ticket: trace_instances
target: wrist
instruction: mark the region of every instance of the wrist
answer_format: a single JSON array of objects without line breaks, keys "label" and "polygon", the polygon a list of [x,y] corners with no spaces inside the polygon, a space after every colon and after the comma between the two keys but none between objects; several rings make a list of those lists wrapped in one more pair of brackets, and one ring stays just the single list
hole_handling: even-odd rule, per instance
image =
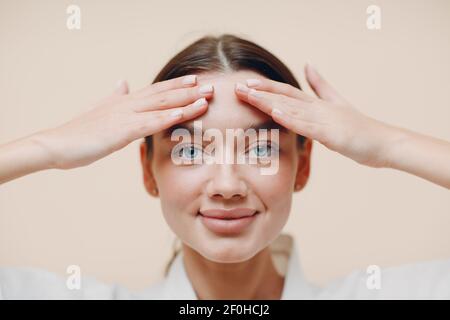
[{"label": "wrist", "polygon": [[42,170],[53,168],[54,164],[51,157],[44,146],[41,139],[40,134],[32,134],[18,139],[1,146],[0,149],[0,184]]},{"label": "wrist", "polygon": [[41,169],[58,169],[58,161],[55,154],[50,147],[48,136],[48,131],[46,130],[44,131],[40,131],[28,137],[28,140],[32,149],[38,164]]},{"label": "wrist", "polygon": [[384,146],[382,153],[382,167],[395,169],[399,166],[402,160],[402,156],[406,153],[402,152],[403,149],[410,139],[410,132],[402,128],[396,127],[388,124],[384,124],[385,128],[384,142],[383,140]]}]

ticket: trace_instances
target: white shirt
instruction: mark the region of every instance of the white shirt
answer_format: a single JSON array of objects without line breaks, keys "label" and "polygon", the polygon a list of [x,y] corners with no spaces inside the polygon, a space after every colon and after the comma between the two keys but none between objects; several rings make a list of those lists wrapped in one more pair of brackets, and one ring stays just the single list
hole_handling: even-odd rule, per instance
[{"label": "white shirt", "polygon": [[[276,269],[285,279],[281,299],[285,300],[302,299],[450,299],[450,259],[419,263],[381,269],[381,289],[368,289],[367,280],[370,275],[364,270],[356,271],[347,276],[337,280],[323,288],[312,285],[305,279],[301,266],[295,241],[290,234],[281,234],[270,245],[272,256]],[[183,254],[181,250],[174,260],[169,270],[167,277],[147,289],[137,292],[133,292],[121,286],[101,283],[94,278],[83,276],[81,290],[69,290],[64,277],[44,270],[29,268],[0,268],[0,299],[166,299],[175,300],[180,299],[193,300],[198,299],[184,268]]]}]

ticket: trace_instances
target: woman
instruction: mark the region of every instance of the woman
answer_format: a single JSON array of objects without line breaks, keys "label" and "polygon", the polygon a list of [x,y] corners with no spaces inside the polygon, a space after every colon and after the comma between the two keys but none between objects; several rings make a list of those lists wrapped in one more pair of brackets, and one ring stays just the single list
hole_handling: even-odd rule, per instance
[{"label": "woman", "polygon": [[[170,227],[182,242],[182,248],[169,267],[167,278],[158,284],[140,293],[131,293],[122,288],[103,285],[93,280],[83,281],[83,291],[68,291],[62,278],[39,271],[3,269],[0,274],[3,298],[63,298],[246,299],[349,298],[374,297],[421,297],[424,293],[432,297],[450,297],[450,260],[383,270],[383,290],[367,290],[364,273],[356,273],[324,289],[315,288],[306,282],[301,272],[292,236],[281,233],[289,214],[293,191],[299,191],[307,184],[313,139],[361,164],[378,168],[387,167],[405,171],[450,189],[450,143],[389,125],[361,114],[342,97],[309,64],[305,68],[306,79],[317,97],[304,93],[288,68],[270,52],[251,42],[229,35],[200,39],[175,56],[162,70],[151,85],[130,94],[126,82],[119,83],[116,91],[84,115],[56,128],[42,131],[4,145],[0,149],[0,181],[5,182],[39,170],[52,168],[67,169],[87,165],[125,146],[134,140],[146,137],[139,148],[145,187],[151,195],[160,198],[164,216]],[[257,158],[253,164],[215,163],[195,163],[195,159],[211,156],[203,142],[180,144],[172,135],[183,131],[180,137],[198,129],[198,122],[203,128],[223,133],[228,129],[277,129],[280,134],[268,139],[250,139],[244,151],[245,156]],[[271,175],[264,175],[259,171],[264,165],[260,160],[277,162],[277,172]],[[405,276],[423,281],[414,286],[402,286]],[[226,145],[225,152],[234,151],[234,145]],[[181,165],[174,160],[183,160]]]}]

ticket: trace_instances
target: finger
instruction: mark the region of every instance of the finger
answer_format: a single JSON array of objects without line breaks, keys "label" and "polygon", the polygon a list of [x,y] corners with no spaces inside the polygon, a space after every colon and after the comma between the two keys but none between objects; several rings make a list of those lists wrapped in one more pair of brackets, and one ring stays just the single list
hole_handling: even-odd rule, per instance
[{"label": "finger", "polygon": [[287,113],[284,112],[276,108],[274,108],[271,113],[271,116],[273,120],[281,125],[286,128],[300,135],[307,137],[311,139],[320,140],[319,132],[320,134],[320,124],[300,119],[297,117],[293,117]]},{"label": "finger", "polygon": [[175,108],[168,110],[162,110],[139,113],[140,120],[139,131],[135,139],[141,138],[155,133],[168,128],[178,123],[186,121],[197,117],[204,113],[208,108],[208,102],[205,98],[201,98],[193,103],[183,107]]},{"label": "finger", "polygon": [[292,85],[285,83],[265,78],[257,78],[259,79],[254,78],[254,79],[246,79],[246,85],[250,88],[281,94],[294,98],[299,99],[310,102],[314,102],[314,98],[310,96],[298,88],[297,88]]},{"label": "finger", "polygon": [[166,109],[178,107],[187,105],[202,97],[209,98],[213,95],[214,91],[214,87],[210,84],[206,84],[200,87],[196,86],[192,88],[175,89],[158,93],[144,98],[139,98],[134,101],[133,105],[133,109],[137,112],[142,112]]},{"label": "finger", "polygon": [[119,80],[116,85],[116,87],[114,91],[115,94],[121,95],[125,95],[129,93],[129,89],[128,84],[126,80]]},{"label": "finger", "polygon": [[176,89],[195,86],[197,83],[197,75],[187,75],[171,79],[150,84],[141,89],[134,92],[133,94],[138,97],[141,96],[146,96],[166,91]]},{"label": "finger", "polygon": [[339,93],[320,75],[314,67],[313,68],[308,62],[305,67],[305,72],[306,78],[310,86],[317,95],[319,97],[324,100],[326,100],[335,103],[345,103],[345,99],[339,95]]},{"label": "finger", "polygon": [[313,113],[315,108],[311,103],[306,102],[302,100],[296,99],[282,95],[253,89],[250,89],[247,94],[240,93],[240,97],[250,104],[250,105],[254,106],[266,114],[270,115],[273,109],[276,108],[295,116],[298,116],[306,120],[312,120]]}]

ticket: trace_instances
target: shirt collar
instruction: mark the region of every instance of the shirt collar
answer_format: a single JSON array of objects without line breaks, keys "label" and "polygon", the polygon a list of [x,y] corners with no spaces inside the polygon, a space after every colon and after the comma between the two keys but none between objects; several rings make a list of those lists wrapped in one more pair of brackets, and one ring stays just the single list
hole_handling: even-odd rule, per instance
[{"label": "shirt collar", "polygon": [[[311,299],[314,289],[305,279],[301,266],[296,244],[292,236],[282,232],[270,245],[270,247],[275,266],[280,274],[285,277],[281,300],[307,299]],[[167,276],[165,282],[163,294],[165,299],[176,300],[196,300],[197,297],[186,272],[183,261],[183,251],[181,250],[174,260],[170,268]]]}]

